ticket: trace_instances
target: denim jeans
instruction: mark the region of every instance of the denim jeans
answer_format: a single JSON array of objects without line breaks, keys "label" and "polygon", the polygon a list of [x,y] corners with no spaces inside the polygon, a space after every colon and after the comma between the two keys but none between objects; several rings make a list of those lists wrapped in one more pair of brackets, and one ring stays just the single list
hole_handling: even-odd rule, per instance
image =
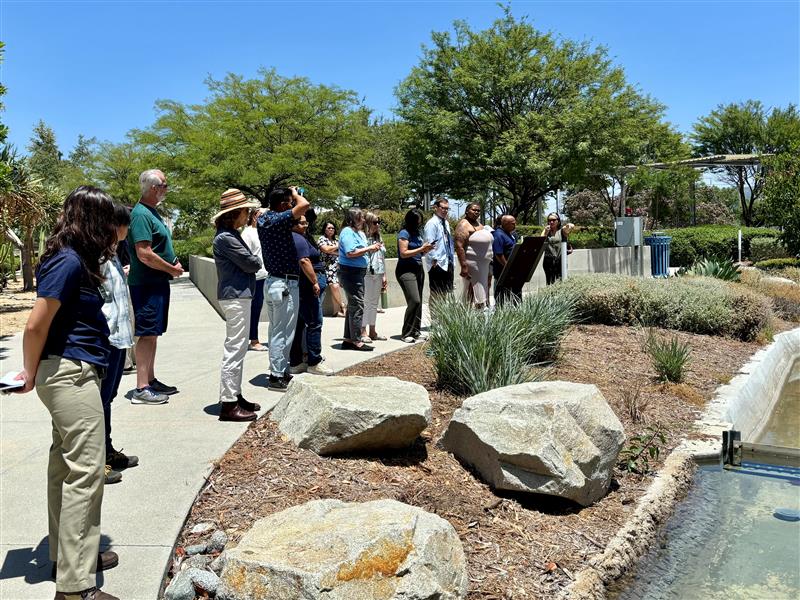
[{"label": "denim jeans", "polygon": [[122,376],[127,352],[126,348],[120,349],[111,345],[109,359],[109,364],[106,372],[106,376],[101,382],[101,387],[100,391],[105,421],[105,445],[107,454],[112,453],[111,426],[111,403],[116,396]]},{"label": "denim jeans", "polygon": [[339,264],[339,281],[347,296],[347,307],[344,328],[344,339],[356,342],[360,341],[362,324],[364,304],[364,280],[367,269],[364,267],[353,267]]},{"label": "denim jeans", "polygon": [[300,365],[303,361],[303,340],[305,339],[308,366],[318,365],[322,359],[321,333],[323,324],[322,303],[322,295],[327,286],[327,281],[325,273],[317,273],[317,278],[320,288],[319,298],[314,296],[312,287],[305,282],[300,285],[300,300],[299,313],[295,335],[291,350],[290,362],[291,366]]},{"label": "denim jeans", "polygon": [[299,294],[298,281],[268,276],[266,283],[265,293],[269,322],[269,353],[270,375],[274,377],[282,377],[288,373],[291,346],[294,338],[299,308]]},{"label": "denim jeans", "polygon": [[264,302],[264,295],[266,279],[256,280],[254,294],[252,298],[249,331],[249,340],[259,340],[258,331],[259,321]]}]

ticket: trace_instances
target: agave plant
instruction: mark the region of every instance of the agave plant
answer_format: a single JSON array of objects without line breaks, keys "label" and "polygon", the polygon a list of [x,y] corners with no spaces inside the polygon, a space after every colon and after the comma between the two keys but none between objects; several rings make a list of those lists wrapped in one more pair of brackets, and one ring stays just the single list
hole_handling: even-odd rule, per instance
[{"label": "agave plant", "polygon": [[694,264],[691,268],[686,269],[682,269],[677,273],[680,275],[701,276],[712,277],[727,281],[739,281],[741,274],[738,266],[731,259],[703,259]]}]

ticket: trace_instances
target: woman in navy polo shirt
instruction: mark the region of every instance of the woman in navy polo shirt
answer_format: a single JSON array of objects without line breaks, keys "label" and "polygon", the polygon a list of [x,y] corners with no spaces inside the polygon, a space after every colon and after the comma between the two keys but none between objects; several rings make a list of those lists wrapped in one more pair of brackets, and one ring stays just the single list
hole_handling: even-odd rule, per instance
[{"label": "woman in navy polo shirt", "polygon": [[52,435],[48,471],[49,554],[57,569],[55,600],[90,598],[97,600],[117,600],[113,597],[95,588],[95,571],[115,567],[118,560],[114,552],[99,553],[101,512],[105,459],[104,415],[99,385],[108,366],[109,355],[108,326],[101,309],[103,305],[101,263],[112,258],[117,238],[113,201],[104,191],[90,186],[81,186],[69,194],[37,269],[37,298],[25,328],[23,342],[24,368],[19,377],[25,382],[20,392],[29,392],[35,385],[38,396],[51,414]]},{"label": "woman in navy polo shirt", "polygon": [[398,260],[395,273],[397,279],[403,292],[407,306],[404,316],[403,326],[401,335],[404,342],[412,343],[423,336],[421,331],[422,299],[425,277],[422,262],[422,256],[434,248],[432,243],[424,242],[421,230],[424,216],[421,210],[416,207],[407,212],[404,218],[404,228],[397,234]]}]

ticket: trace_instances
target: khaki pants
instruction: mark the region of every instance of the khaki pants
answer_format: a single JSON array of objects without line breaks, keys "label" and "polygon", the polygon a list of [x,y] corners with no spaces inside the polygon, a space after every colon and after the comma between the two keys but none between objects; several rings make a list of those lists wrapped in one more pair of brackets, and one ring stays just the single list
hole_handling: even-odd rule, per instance
[{"label": "khaki pants", "polygon": [[243,363],[247,352],[249,340],[248,335],[250,323],[251,298],[242,298],[240,299],[220,300],[219,304],[225,316],[226,324],[226,338],[224,344],[221,371],[220,402],[236,402],[241,391],[243,372]]},{"label": "khaki pants", "polygon": [[85,362],[59,357],[52,357],[41,361],[36,378],[36,392],[50,413],[52,421],[52,444],[49,455],[48,478],[49,557],[58,564],[57,592],[78,592],[95,586],[95,575],[100,539],[100,523],[105,461],[104,419],[100,393],[100,381],[94,367]]}]

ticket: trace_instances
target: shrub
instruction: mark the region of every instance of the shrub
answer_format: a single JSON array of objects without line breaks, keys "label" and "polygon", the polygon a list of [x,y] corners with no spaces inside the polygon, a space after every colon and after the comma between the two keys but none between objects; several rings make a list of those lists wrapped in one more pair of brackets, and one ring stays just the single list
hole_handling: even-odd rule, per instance
[{"label": "shrub", "polygon": [[707,277],[673,278],[664,280],[642,279],[613,274],[572,276],[567,280],[547,288],[542,293],[555,295],[566,293],[575,297],[577,316],[589,322],[616,325],[628,325],[640,323],[645,325],[705,334],[730,336],[747,341],[754,339],[767,321],[770,311],[770,303],[766,298],[741,285]]},{"label": "shrub", "polygon": [[756,237],[750,240],[750,250],[749,257],[753,262],[757,262],[772,259],[790,257],[786,249],[777,238]]},{"label": "shrub", "polygon": [[212,244],[214,236],[214,232],[206,233],[184,240],[173,240],[173,247],[178,259],[185,270],[189,270],[189,256],[194,255],[208,257],[213,256]]},{"label": "shrub", "polygon": [[678,271],[678,275],[701,276],[711,277],[727,281],[738,281],[740,277],[740,272],[738,267],[730,259],[718,260],[703,259],[688,269],[682,269]]},{"label": "shrub", "polygon": [[771,298],[774,311],[779,316],[788,321],[800,322],[800,284],[780,281],[757,270],[749,269],[742,274],[742,283]]},{"label": "shrub", "polygon": [[645,350],[650,357],[653,366],[659,378],[664,381],[679,383],[684,379],[685,371],[691,355],[691,350],[688,343],[682,343],[675,334],[668,340],[664,339],[657,335],[650,328],[645,344]]},{"label": "shrub", "polygon": [[756,262],[754,266],[759,269],[766,270],[773,270],[789,268],[800,268],[800,258],[780,258],[774,259]]},{"label": "shrub", "polygon": [[[703,258],[730,259],[734,260],[738,259],[738,234],[739,228],[732,226],[709,225],[666,230],[665,232],[672,237],[670,251],[670,265],[677,267],[688,267]],[[766,228],[752,228],[742,227],[742,247],[743,257],[750,257],[750,242],[754,237],[771,238],[776,238],[780,235],[778,231]]]},{"label": "shrub", "polygon": [[438,385],[461,395],[472,395],[500,387],[534,380],[538,377],[531,367],[535,362],[554,356],[561,339],[570,323],[573,309],[571,296],[558,298],[526,298],[520,305],[508,304],[490,313],[476,310],[459,299],[449,297],[431,304],[432,324],[429,351],[434,363]]}]

